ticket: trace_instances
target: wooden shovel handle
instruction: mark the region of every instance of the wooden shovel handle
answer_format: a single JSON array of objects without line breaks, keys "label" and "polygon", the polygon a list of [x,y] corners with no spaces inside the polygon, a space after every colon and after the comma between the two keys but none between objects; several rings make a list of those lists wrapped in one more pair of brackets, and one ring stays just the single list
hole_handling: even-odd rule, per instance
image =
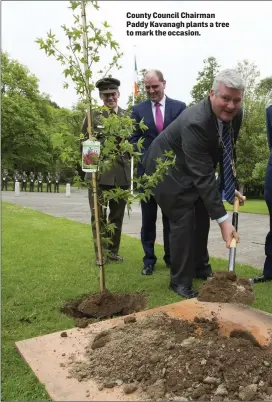
[{"label": "wooden shovel handle", "polygon": [[[239,199],[239,197],[235,196],[233,208],[233,212],[234,212],[238,213],[240,204]],[[243,197],[243,201],[246,201],[246,197],[244,195]]]},{"label": "wooden shovel handle", "polygon": [[[240,202],[239,197],[235,196],[233,208],[233,214],[236,215],[236,219],[234,219],[234,221],[237,220],[238,223],[238,215],[237,215],[239,210]],[[233,238],[230,245],[230,248],[236,248],[237,244],[237,242],[235,238]],[[243,201],[247,200],[246,199],[245,195],[244,197],[243,195]]]},{"label": "wooden shovel handle", "polygon": [[230,250],[232,248],[236,248],[237,242],[235,238],[233,236],[233,238],[230,245]]}]

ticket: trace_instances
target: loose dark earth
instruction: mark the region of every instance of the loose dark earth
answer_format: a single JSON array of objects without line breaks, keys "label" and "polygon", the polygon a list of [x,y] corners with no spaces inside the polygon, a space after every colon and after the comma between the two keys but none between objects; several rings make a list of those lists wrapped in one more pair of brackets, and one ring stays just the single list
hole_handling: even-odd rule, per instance
[{"label": "loose dark earth", "polygon": [[117,316],[122,316],[141,311],[146,305],[146,296],[140,293],[128,294],[117,294],[106,291],[102,293],[86,295],[82,296],[77,299],[69,301],[61,308],[61,312],[73,317],[76,318],[76,325],[79,327],[86,327],[88,324],[101,319],[110,318]]},{"label": "loose dark earth", "polygon": [[197,297],[199,301],[210,302],[233,303],[239,303],[247,305],[254,302],[255,298],[250,282],[247,278],[238,278],[234,272],[229,272],[219,271],[214,273],[212,279],[204,282],[200,289],[198,297]]},{"label": "loose dark earth", "polygon": [[83,360],[78,362],[71,356],[68,361],[70,377],[76,377],[80,381],[84,381],[90,378],[95,379],[99,385],[99,390],[106,388],[121,387],[125,394],[134,393],[138,400],[164,400],[187,401],[191,400],[208,401],[247,401],[272,400],[272,347],[262,348],[251,334],[234,331],[229,338],[219,336],[217,319],[195,318],[193,323],[170,317],[162,312],[140,320],[133,317],[125,317],[124,324],[109,330],[103,331],[90,340]]}]

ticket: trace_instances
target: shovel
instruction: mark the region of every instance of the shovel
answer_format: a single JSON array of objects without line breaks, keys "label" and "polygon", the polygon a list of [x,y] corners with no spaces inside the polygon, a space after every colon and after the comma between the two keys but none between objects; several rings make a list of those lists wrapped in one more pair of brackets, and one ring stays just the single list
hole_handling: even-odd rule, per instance
[{"label": "shovel", "polygon": [[[237,243],[235,238],[233,238],[230,245],[229,258],[229,262],[228,271],[231,272],[235,272],[235,263],[236,251]],[[239,202],[239,198],[235,196],[233,208],[232,224],[237,232],[238,230],[238,220]]]},{"label": "shovel", "polygon": [[[228,271],[231,272],[235,272],[235,265],[236,251],[237,243],[235,238],[233,238],[231,242],[229,254],[229,262]],[[239,202],[239,198],[235,197],[233,209],[232,225],[233,225],[236,231],[238,231],[238,218]],[[254,279],[248,279],[250,284],[252,288],[254,284]],[[246,197],[243,197],[244,201],[246,200]]]},{"label": "shovel", "polygon": [[[235,238],[233,238],[230,245],[229,258],[228,272],[234,272],[235,274],[235,264],[236,252],[237,242]],[[238,230],[238,213],[240,204],[239,201],[239,197],[235,196],[233,208],[232,224],[237,232]],[[244,202],[245,201],[247,197],[243,197]],[[210,277],[212,278],[208,278],[208,280],[212,280],[214,278]]]}]

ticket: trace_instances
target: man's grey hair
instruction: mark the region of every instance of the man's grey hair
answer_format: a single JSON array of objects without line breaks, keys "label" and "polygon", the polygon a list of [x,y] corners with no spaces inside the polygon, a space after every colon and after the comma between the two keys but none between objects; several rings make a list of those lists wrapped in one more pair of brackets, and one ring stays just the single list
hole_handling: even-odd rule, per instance
[{"label": "man's grey hair", "polygon": [[164,81],[164,77],[161,71],[156,69],[152,69],[148,71],[147,71],[144,76],[145,79],[146,75],[154,74],[158,77],[159,81],[163,82]]},{"label": "man's grey hair", "polygon": [[244,93],[245,86],[243,78],[241,76],[236,70],[232,69],[226,69],[222,71],[221,71],[214,79],[212,88],[215,94],[217,95],[219,91],[219,87],[222,82],[226,87],[230,88],[234,88],[240,90]]}]

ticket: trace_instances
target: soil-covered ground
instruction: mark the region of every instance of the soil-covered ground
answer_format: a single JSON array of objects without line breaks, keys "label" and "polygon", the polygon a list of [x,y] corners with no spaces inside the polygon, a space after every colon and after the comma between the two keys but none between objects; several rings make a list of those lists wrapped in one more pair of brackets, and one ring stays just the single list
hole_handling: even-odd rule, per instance
[{"label": "soil-covered ground", "polygon": [[210,320],[196,317],[193,323],[170,317],[164,313],[158,313],[137,321],[134,316],[124,317],[124,324],[107,331],[103,331],[91,339],[86,349],[86,354],[81,361],[77,361],[70,357],[68,361],[70,376],[82,381],[92,378],[98,382],[100,391],[104,388],[121,387],[125,394],[135,393],[138,400],[168,400],[185,401],[189,400],[210,401],[245,401],[272,400],[272,348],[260,346],[252,335],[238,331],[234,331],[229,338],[219,336],[217,319]]},{"label": "soil-covered ground", "polygon": [[247,305],[254,302],[255,298],[252,287],[248,278],[240,278],[233,272],[223,272],[219,271],[214,273],[212,279],[205,281],[199,291],[199,294],[197,298],[199,301],[210,302],[233,303],[239,303]]},{"label": "soil-covered ground", "polygon": [[138,293],[125,294],[111,293],[108,290],[102,293],[86,295],[82,296],[77,299],[66,302],[61,308],[61,312],[70,316],[76,318],[76,325],[82,328],[95,321],[116,316],[122,316],[141,311],[145,308],[147,299],[145,295]]}]

